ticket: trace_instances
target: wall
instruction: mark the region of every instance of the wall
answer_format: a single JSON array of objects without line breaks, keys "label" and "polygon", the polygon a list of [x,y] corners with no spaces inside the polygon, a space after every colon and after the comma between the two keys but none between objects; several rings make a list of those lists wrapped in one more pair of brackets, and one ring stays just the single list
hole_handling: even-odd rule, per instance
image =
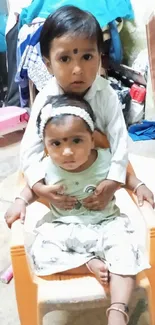
[{"label": "wall", "polygon": [[[155,0],[131,0],[132,5],[135,13],[135,22],[126,22],[121,33],[121,38],[123,43],[124,55],[125,62],[129,65],[131,65],[134,60],[137,56],[141,50],[147,48],[146,29],[146,23],[148,22],[148,18],[153,11],[155,11]],[[150,73],[148,75],[147,92],[145,110],[145,118],[149,120],[155,120],[155,102],[153,99],[152,86],[151,82]]]}]

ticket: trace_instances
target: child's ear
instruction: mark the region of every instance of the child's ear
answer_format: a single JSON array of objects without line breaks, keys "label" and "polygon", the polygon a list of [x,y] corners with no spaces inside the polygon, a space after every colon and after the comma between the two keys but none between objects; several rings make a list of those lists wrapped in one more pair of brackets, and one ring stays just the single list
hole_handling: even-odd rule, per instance
[{"label": "child's ear", "polygon": [[95,147],[95,142],[94,131],[92,134],[92,149],[96,148]]},{"label": "child's ear", "polygon": [[46,66],[49,73],[52,74],[53,74],[52,69],[51,63],[49,59],[45,57],[43,57],[43,60]]},{"label": "child's ear", "polygon": [[44,147],[44,155],[45,157],[49,155],[46,147]]}]

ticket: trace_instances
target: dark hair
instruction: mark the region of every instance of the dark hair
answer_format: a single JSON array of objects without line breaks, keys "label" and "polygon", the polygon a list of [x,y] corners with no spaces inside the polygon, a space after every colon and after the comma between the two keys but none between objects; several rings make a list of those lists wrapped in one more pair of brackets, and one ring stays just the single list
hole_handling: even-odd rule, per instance
[{"label": "dark hair", "polygon": [[56,38],[58,38],[66,34],[71,34],[76,36],[86,37],[84,38],[96,40],[99,53],[103,52],[103,37],[102,30],[98,22],[94,16],[90,13],[82,10],[77,7],[69,5],[61,7],[52,14],[48,16],[43,26],[40,36],[40,44],[41,52],[42,56],[48,58],[52,41]]},{"label": "dark hair", "polygon": [[[90,105],[86,100],[79,96],[73,94],[68,95],[64,94],[63,95],[49,96],[44,106],[51,104],[52,106],[52,108],[64,107],[69,106],[76,106],[81,108],[85,110],[89,115],[94,123],[95,125],[95,116],[93,111]],[[63,114],[53,117],[47,121],[46,125],[50,122],[60,124],[61,121],[62,123],[62,119],[67,116],[69,116],[72,114]],[[41,114],[42,110],[41,110],[37,118],[37,122],[38,133],[40,134]],[[84,121],[89,132],[92,133],[92,132],[88,124]],[[45,107],[41,108],[44,109],[44,108]]]}]

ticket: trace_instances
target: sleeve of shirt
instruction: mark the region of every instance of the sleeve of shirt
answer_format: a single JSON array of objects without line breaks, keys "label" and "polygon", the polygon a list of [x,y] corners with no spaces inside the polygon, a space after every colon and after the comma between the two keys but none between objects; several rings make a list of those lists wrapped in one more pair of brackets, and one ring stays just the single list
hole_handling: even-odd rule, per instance
[{"label": "sleeve of shirt", "polygon": [[114,91],[109,84],[106,94],[107,101],[106,104],[106,108],[104,112],[106,132],[110,145],[112,156],[111,164],[107,179],[113,180],[121,183],[125,184],[126,179],[126,175],[128,160],[128,136],[124,118],[122,111],[122,106],[115,91]]},{"label": "sleeve of shirt", "polygon": [[37,129],[36,123],[38,115],[46,100],[45,95],[43,97],[42,90],[37,96],[34,103],[32,107],[30,118],[25,132],[21,143],[20,152],[20,168],[24,174],[31,189],[33,185],[40,180],[44,178],[45,174],[43,168],[42,170],[42,165],[40,162],[44,154],[44,149],[43,142],[42,142]]}]

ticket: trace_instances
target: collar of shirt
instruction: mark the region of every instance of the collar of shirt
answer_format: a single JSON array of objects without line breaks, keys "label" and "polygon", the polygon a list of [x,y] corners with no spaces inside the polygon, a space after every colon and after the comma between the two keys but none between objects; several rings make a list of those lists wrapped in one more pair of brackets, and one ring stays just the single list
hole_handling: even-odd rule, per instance
[{"label": "collar of shirt", "polygon": [[[95,97],[97,92],[100,91],[101,91],[105,88],[105,84],[106,80],[105,80],[101,77],[98,74],[95,80],[90,88],[84,97],[86,100],[90,100]],[[53,95],[59,95],[64,94],[64,93],[63,89],[59,86],[55,77],[53,77],[51,81],[50,79],[50,83],[52,80],[52,89]]]}]

